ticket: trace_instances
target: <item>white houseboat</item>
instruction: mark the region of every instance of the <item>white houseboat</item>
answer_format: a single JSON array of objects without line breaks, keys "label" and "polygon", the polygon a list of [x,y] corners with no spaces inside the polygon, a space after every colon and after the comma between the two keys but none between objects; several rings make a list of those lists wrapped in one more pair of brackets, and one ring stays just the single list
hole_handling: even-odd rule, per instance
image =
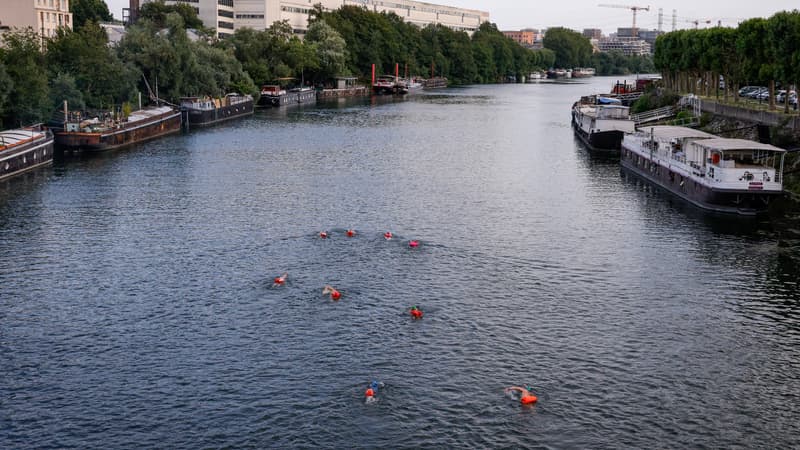
[{"label": "white houseboat", "polygon": [[783,170],[785,150],[774,146],[743,139],[720,138],[705,132],[684,127],[668,126],[653,126],[625,136],[622,142],[621,153],[622,166],[647,180],[697,206],[711,211],[744,215],[754,215],[766,211],[771,200],[783,194]]},{"label": "white houseboat", "polygon": [[572,124],[575,132],[590,151],[599,152],[619,152],[624,133],[635,133],[635,122],[630,116],[628,107],[622,105],[619,99],[600,96],[586,96],[572,106]]}]

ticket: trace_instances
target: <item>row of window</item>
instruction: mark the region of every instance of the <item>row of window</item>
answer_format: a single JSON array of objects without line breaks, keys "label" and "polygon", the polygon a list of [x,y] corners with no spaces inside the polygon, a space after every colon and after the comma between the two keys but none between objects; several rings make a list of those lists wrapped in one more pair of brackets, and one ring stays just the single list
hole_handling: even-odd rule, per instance
[{"label": "row of window", "polygon": [[234,29],[234,24],[230,22],[226,22],[220,21],[218,22],[218,26],[219,28],[230,29]]},{"label": "row of window", "polygon": [[68,10],[68,5],[66,0],[37,0],[36,5],[42,7],[46,7],[55,8],[59,10]]},{"label": "row of window", "polygon": [[262,14],[236,14],[236,19],[264,19],[266,15]]},{"label": "row of window", "polygon": [[234,6],[234,0],[218,0],[217,2],[219,6],[220,5],[232,7]]},{"label": "row of window", "polygon": [[40,23],[43,25],[47,23],[51,23],[58,26],[69,26],[70,22],[70,15],[66,14],[53,13],[40,11]]},{"label": "row of window", "polygon": [[295,13],[307,14],[312,10],[305,8],[301,8],[285,6],[281,6],[281,11]]},{"label": "row of window", "polygon": [[438,9],[429,7],[403,4],[385,1],[354,0],[355,3],[359,3],[364,5],[371,4],[375,6],[380,6],[388,8],[402,9],[412,10],[430,13],[454,16],[461,16],[463,21],[464,18],[470,18],[480,20],[480,16],[478,15],[460,12],[452,9]]},{"label": "row of window", "polygon": [[223,10],[219,10],[218,13],[218,15],[223,17],[234,18],[234,13],[231,11]]}]

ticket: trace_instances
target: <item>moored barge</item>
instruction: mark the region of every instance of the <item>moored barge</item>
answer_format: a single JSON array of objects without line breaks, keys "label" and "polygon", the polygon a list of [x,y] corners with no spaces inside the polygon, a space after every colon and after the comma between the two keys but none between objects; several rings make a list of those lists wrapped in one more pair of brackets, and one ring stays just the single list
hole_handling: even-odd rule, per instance
[{"label": "moored barge", "polygon": [[771,200],[783,194],[783,168],[786,150],[770,145],[742,139],[720,138],[705,132],[684,127],[666,126],[654,126],[626,135],[622,141],[621,164],[626,169],[696,206],[711,211],[742,215],[754,215],[766,212]]},{"label": "moored barge", "polygon": [[212,98],[186,97],[182,98],[180,104],[181,110],[184,115],[183,120],[184,128],[188,129],[195,126],[209,126],[224,121],[253,114],[254,110],[254,101],[252,96],[232,93],[220,98]]},{"label": "moored barge", "polygon": [[635,122],[630,116],[628,107],[622,105],[620,100],[606,97],[593,95],[583,97],[572,106],[572,125],[575,133],[591,152],[618,152],[625,133],[633,133],[635,129]]},{"label": "moored barge", "polygon": [[55,143],[58,149],[72,151],[104,151],[120,148],[181,131],[181,112],[169,106],[154,106],[135,111],[126,118],[121,120],[117,120],[109,117],[102,120],[96,117],[89,119],[82,118],[79,114],[67,114],[63,129],[55,131]]},{"label": "moored barge", "polygon": [[39,125],[10,130],[0,131],[0,180],[6,179],[33,169],[52,164],[53,158],[54,138],[52,132]]},{"label": "moored barge", "polygon": [[285,89],[278,85],[263,85],[261,89],[260,96],[258,103],[258,108],[278,107],[299,104],[313,103],[316,102],[316,91],[310,87],[302,87],[289,89]]}]

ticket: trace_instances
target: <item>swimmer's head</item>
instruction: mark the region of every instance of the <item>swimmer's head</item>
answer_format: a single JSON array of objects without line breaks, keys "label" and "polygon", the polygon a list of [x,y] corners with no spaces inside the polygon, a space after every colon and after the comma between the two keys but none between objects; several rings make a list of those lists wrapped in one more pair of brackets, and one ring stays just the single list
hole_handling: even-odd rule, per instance
[{"label": "swimmer's head", "polygon": [[369,398],[374,396],[374,392],[372,388],[368,388],[365,392],[365,397]]},{"label": "swimmer's head", "polygon": [[415,240],[411,240],[410,242],[409,240],[409,246],[413,248],[418,246],[419,244],[419,242]]},{"label": "swimmer's head", "polygon": [[349,237],[351,237],[355,236],[356,233],[355,230],[351,229],[349,229],[346,231],[346,235]]},{"label": "swimmer's head", "polygon": [[319,234],[320,238],[322,238],[324,239],[328,237],[328,233],[325,231],[321,231]]}]

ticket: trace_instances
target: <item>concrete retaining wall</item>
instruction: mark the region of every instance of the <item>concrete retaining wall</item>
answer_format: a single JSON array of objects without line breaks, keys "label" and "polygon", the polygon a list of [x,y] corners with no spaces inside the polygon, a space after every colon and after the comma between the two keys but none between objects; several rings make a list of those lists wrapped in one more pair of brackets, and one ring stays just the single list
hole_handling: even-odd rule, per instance
[{"label": "concrete retaining wall", "polygon": [[703,99],[701,103],[701,111],[713,114],[744,121],[771,126],[780,126],[796,132],[800,130],[800,116],[796,115],[788,116],[779,113],[766,111],[758,111],[738,106],[721,104],[708,100]]}]

